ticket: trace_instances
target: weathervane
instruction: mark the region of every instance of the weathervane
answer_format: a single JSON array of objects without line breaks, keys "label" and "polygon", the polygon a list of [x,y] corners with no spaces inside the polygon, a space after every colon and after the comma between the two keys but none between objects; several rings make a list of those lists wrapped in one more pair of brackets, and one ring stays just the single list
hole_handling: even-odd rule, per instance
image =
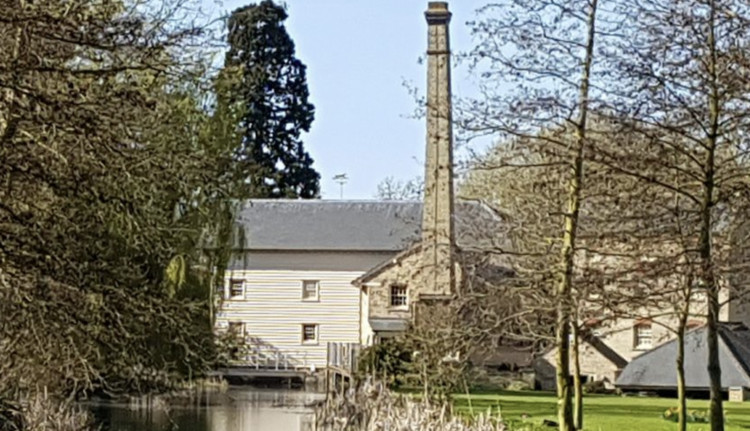
[{"label": "weathervane", "polygon": [[340,199],[342,199],[343,201],[344,186],[348,181],[348,177],[346,173],[341,173],[343,174],[334,175],[333,180],[340,184]]}]

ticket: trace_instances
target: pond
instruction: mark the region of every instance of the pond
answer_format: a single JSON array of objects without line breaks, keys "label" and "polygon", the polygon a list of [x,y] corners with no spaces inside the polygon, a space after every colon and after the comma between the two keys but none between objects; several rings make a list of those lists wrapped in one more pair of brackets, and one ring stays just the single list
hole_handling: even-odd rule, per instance
[{"label": "pond", "polygon": [[298,391],[250,389],[246,387],[230,387],[228,391],[211,400],[208,405],[171,407],[167,408],[131,409],[127,405],[105,404],[93,405],[92,410],[104,431],[289,431],[311,431],[313,421],[312,406],[325,398],[323,394]]}]

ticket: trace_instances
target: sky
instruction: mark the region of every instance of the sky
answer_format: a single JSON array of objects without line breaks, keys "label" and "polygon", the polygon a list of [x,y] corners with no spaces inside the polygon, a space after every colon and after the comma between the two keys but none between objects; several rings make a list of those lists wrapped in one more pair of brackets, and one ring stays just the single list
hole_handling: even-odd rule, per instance
[{"label": "sky", "polygon": [[[344,199],[374,199],[379,184],[386,176],[405,181],[424,174],[425,126],[422,119],[412,117],[419,104],[408,89],[415,88],[423,95],[426,77],[426,65],[419,62],[427,48],[427,27],[424,16],[428,0],[286,0],[289,16],[286,27],[296,45],[296,54],[308,67],[308,84],[312,102],[316,108],[316,117],[309,134],[303,135],[304,145],[314,159],[314,167],[321,175],[321,194],[324,199],[340,199],[340,185],[333,180],[334,175],[346,173],[349,179],[343,190]],[[455,0],[449,3],[454,16],[451,23],[452,51],[457,52],[469,50],[473,45],[467,22],[475,18],[475,12],[487,0]],[[217,16],[249,3],[251,0],[204,0],[205,11]],[[472,90],[471,77],[465,70],[454,70],[453,83],[455,97]]]}]

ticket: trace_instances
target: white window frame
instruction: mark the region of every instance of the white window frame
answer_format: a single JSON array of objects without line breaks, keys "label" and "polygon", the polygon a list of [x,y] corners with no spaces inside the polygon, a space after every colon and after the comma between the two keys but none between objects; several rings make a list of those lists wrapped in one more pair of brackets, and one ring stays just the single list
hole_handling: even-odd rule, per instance
[{"label": "white window frame", "polygon": [[[408,293],[408,287],[404,284],[391,284],[389,288],[389,302],[390,308],[399,309],[407,309],[409,304]],[[403,304],[394,304],[394,299],[398,298],[403,301]],[[393,294],[396,289],[404,291],[403,293]]]},{"label": "white window frame", "polygon": [[[320,302],[320,280],[302,280],[301,285],[301,300],[305,302]],[[306,289],[309,284],[314,284],[315,288],[315,292],[314,296],[307,297],[306,295],[307,289]]]},{"label": "white window frame", "polygon": [[[226,298],[230,300],[241,300],[245,298],[246,289],[244,280],[234,278],[236,279],[229,279],[228,283],[227,288]],[[236,284],[239,283],[241,290],[241,294],[237,295],[233,295],[232,288]]]},{"label": "white window frame", "polygon": [[[303,323],[301,326],[301,344],[306,345],[319,345],[319,325],[311,323]],[[314,333],[314,339],[305,339],[306,331],[304,330],[308,327],[313,327]]]},{"label": "white window frame", "polygon": [[[654,345],[653,340],[654,342],[653,325],[649,322],[641,322],[634,325],[633,332],[633,345],[634,350],[650,350]],[[648,340],[648,343],[646,343],[642,340]]]}]

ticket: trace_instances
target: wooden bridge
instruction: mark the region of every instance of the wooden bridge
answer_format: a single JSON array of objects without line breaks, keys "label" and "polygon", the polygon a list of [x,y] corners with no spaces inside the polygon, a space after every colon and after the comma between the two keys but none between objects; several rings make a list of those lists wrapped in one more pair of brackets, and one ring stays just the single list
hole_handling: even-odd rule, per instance
[{"label": "wooden bridge", "polygon": [[303,379],[315,371],[315,366],[307,360],[307,351],[283,351],[258,347],[253,347],[246,354],[229,362],[228,366],[217,369],[212,375],[227,378],[298,378]]},{"label": "wooden bridge", "polygon": [[304,351],[295,351],[279,350],[267,345],[256,344],[251,347],[237,358],[229,362],[226,367],[219,368],[210,374],[217,377],[244,379],[271,378],[280,379],[298,379],[303,380],[319,371],[325,371],[326,377],[326,382],[333,382],[334,387],[351,380],[356,371],[360,348],[359,344],[353,343],[328,343],[325,369],[318,369],[313,361],[308,359],[308,353]]}]

